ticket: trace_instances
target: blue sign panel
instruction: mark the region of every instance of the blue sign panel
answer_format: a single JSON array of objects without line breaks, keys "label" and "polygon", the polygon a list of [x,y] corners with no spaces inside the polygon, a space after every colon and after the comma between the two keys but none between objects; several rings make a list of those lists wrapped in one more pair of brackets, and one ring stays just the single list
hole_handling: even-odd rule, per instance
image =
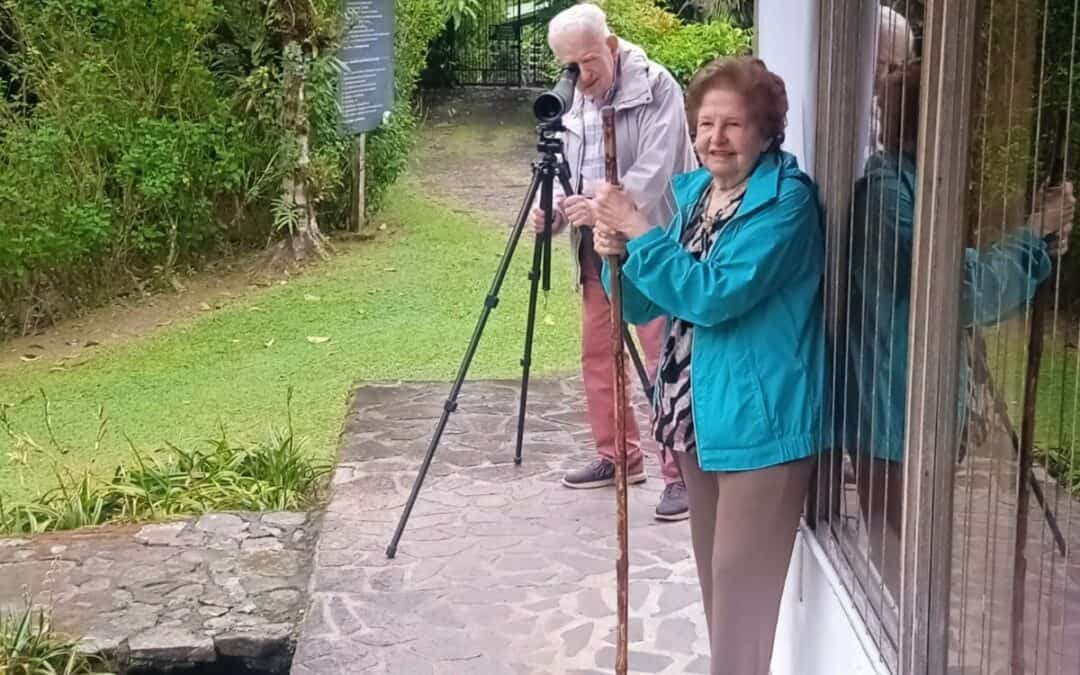
[{"label": "blue sign panel", "polygon": [[378,127],[393,105],[393,64],[394,0],[345,0],[346,22],[347,31],[339,56],[344,66],[340,83],[340,101],[346,125],[354,133],[365,133]]}]

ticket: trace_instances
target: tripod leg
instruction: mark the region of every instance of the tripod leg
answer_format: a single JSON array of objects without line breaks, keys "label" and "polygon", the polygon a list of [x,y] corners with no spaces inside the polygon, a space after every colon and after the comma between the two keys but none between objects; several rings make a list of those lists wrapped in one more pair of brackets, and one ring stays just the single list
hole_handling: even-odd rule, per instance
[{"label": "tripod leg", "polygon": [[624,323],[623,327],[624,335],[624,342],[629,353],[633,364],[637,373],[647,400],[652,404],[654,389],[641,356],[636,347],[629,330],[628,326]]},{"label": "tripod leg", "polygon": [[1049,529],[1061,555],[1065,556],[1067,552],[1067,544],[1063,536],[1057,521],[1056,515],[1051,506],[1047,503],[1045,495],[1041,485],[1035,475],[1033,470],[1028,476],[1029,484],[1033,494],[1042,510]]},{"label": "tripod leg", "polygon": [[[546,217],[545,233],[536,236],[532,268],[529,275],[530,283],[530,291],[523,357],[521,361],[522,369],[522,377],[514,461],[516,465],[521,465],[524,429],[535,320],[538,290],[545,260],[550,261],[550,249],[553,191],[552,180],[553,176],[545,171],[541,181],[541,208],[545,211]],[[545,275],[545,289],[547,286],[547,279]],[[549,256],[545,259],[545,250]]]},{"label": "tripod leg", "polygon": [[386,551],[387,558],[395,558],[397,548],[434,456],[438,444],[447,424],[449,416],[457,409],[457,399],[474,356],[489,315],[498,303],[498,294],[509,268],[512,257],[528,218],[531,207],[540,184],[540,173],[535,165],[532,181],[507,244],[471,339],[448,397],[444,404],[443,412],[426,452],[406,505],[401,515],[392,539]]}]

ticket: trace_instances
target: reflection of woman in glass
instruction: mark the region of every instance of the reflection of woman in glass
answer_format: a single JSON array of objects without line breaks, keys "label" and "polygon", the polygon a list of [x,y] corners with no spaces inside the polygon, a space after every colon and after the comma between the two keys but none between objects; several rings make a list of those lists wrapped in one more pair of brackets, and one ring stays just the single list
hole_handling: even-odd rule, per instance
[{"label": "reflection of woman in glass", "polygon": [[[845,447],[853,453],[861,507],[870,534],[872,555],[892,593],[898,592],[904,442],[913,233],[916,195],[916,157],[920,72],[916,62],[885,75],[878,98],[882,118],[881,149],[868,158],[864,177],[856,183],[851,227],[847,335],[847,361],[838,376],[845,382],[845,405],[837,419],[843,430]],[[1064,254],[1071,228],[1075,202],[1070,183],[1047,191],[1041,207],[1029,220],[1029,225],[1019,227],[986,250],[966,249],[964,255],[960,318],[965,327],[994,324],[1026,306],[1051,269],[1051,255]],[[970,374],[964,365],[960,374],[960,392],[966,392]],[[1038,229],[1045,235],[1058,233],[1057,242],[1050,249]],[[968,415],[961,403],[961,421]]]}]

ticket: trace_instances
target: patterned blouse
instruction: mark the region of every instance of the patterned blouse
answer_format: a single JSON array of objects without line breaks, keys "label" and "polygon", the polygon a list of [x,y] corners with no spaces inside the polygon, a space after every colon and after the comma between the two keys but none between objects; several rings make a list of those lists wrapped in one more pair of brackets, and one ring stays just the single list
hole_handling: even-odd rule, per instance
[{"label": "patterned blouse", "polygon": [[[656,413],[653,418],[653,436],[664,451],[694,452],[696,447],[691,401],[692,382],[690,364],[693,339],[693,325],[677,317],[672,317],[671,327],[662,352],[656,380],[657,396]],[[737,212],[745,193],[745,187],[715,216],[707,218],[705,214],[712,192],[711,184],[704,192],[694,210],[682,238],[682,244],[696,260],[701,261],[707,256],[722,229]]]}]

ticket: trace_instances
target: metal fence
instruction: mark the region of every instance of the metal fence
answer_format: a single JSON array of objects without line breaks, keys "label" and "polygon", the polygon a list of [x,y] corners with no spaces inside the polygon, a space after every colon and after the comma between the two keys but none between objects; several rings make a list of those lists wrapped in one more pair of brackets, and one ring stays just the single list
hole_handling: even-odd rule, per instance
[{"label": "metal fence", "polygon": [[503,2],[485,3],[474,18],[469,18],[456,28],[450,27],[445,38],[451,46],[449,50],[451,62],[446,69],[453,84],[462,85],[523,86],[545,86],[551,83],[557,74],[555,62],[546,41],[546,27],[551,18],[559,11],[573,4],[574,0],[503,0]]}]

